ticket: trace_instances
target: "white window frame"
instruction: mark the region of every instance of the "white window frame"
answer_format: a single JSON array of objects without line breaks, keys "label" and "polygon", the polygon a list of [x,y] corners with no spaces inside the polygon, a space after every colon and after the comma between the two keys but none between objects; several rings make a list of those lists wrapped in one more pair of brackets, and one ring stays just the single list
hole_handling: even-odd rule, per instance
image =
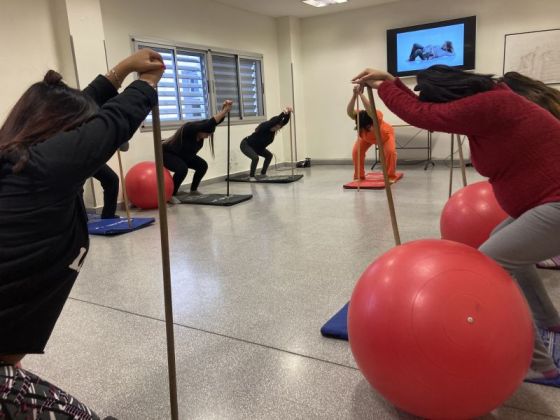
[{"label": "white window frame", "polygon": [[[136,36],[131,36],[130,39],[132,52],[138,51],[138,45],[148,46],[171,49],[176,54],[177,50],[191,52],[205,55],[205,61],[207,77],[206,83],[207,83],[209,118],[217,113],[215,101],[216,96],[215,89],[215,84],[212,63],[212,54],[230,56],[234,56],[237,64],[238,76],[238,98],[233,98],[233,100],[238,102],[241,110],[241,115],[243,115],[243,106],[239,68],[241,59],[256,60],[260,62],[261,88],[261,95],[263,115],[246,117],[231,117],[230,121],[231,125],[256,124],[267,120],[266,99],[264,68],[264,58],[262,54],[241,51],[209,47],[174,41]],[[181,119],[179,121],[161,122],[162,129],[167,130],[177,129],[183,125],[186,121]],[[144,122],[141,127],[141,131],[151,131],[152,127],[151,123]],[[180,97],[179,91],[177,92],[179,100],[179,114],[182,119]]]}]

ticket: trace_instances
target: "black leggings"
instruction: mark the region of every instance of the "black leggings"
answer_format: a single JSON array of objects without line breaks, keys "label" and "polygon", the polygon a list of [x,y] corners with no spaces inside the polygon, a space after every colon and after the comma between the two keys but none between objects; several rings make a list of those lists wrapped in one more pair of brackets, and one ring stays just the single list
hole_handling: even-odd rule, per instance
[{"label": "black leggings", "polygon": [[197,191],[200,183],[207,171],[208,165],[206,161],[197,155],[187,157],[186,159],[173,153],[163,150],[163,161],[166,168],[174,173],[173,177],[174,187],[173,195],[176,195],[182,183],[186,177],[189,168],[195,171],[190,190],[193,191]]},{"label": "black leggings", "polygon": [[265,175],[274,155],[265,148],[261,150],[256,150],[249,145],[246,138],[241,141],[240,147],[241,151],[248,157],[251,159],[250,176],[254,178],[256,170],[258,164],[259,156],[261,156],[265,158],[263,166],[261,172],[262,175]]},{"label": "black leggings", "polygon": [[106,164],[103,164],[92,176],[99,181],[103,189],[103,194],[104,204],[101,216],[102,219],[115,218],[119,188],[119,178],[115,172]]}]

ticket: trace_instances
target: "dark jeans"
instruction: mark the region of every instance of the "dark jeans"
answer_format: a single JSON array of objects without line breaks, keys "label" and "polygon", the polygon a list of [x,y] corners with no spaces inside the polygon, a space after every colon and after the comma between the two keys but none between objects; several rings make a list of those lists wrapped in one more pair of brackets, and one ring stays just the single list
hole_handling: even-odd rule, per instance
[{"label": "dark jeans", "polygon": [[103,189],[104,204],[101,216],[102,219],[113,218],[118,217],[115,215],[116,211],[119,188],[119,178],[115,172],[106,164],[103,164],[92,176],[99,181]]},{"label": "dark jeans", "polygon": [[185,159],[185,158],[164,150],[163,155],[164,166],[173,173],[174,190],[173,195],[176,195],[182,183],[186,177],[189,168],[195,171],[190,190],[193,191],[197,191],[200,183],[207,171],[208,165],[206,161],[200,157],[196,155],[191,156]]},{"label": "dark jeans", "polygon": [[251,159],[250,176],[254,178],[256,170],[258,164],[259,156],[261,156],[265,158],[263,166],[261,172],[262,175],[265,175],[274,155],[265,148],[261,150],[255,150],[248,144],[247,139],[243,139],[240,145],[240,149],[245,155]]}]

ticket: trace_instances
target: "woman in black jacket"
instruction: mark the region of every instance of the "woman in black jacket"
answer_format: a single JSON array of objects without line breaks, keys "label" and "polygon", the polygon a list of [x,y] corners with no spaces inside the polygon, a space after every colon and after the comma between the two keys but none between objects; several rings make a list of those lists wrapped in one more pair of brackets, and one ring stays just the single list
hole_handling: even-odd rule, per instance
[{"label": "woman in black jacket", "polygon": [[[232,101],[226,100],[223,104],[221,111],[209,119],[191,122],[186,123],[174,133],[175,134],[163,142],[163,156],[164,166],[174,173],[173,179],[174,185],[173,195],[177,194],[180,187],[187,175],[189,167],[195,171],[190,190],[191,194],[199,194],[198,187],[208,168],[207,162],[197,155],[204,145],[204,139],[210,137],[210,145],[212,156],[214,153],[213,134],[216,128],[225,118],[232,106]],[[171,202],[175,202],[172,198]]]},{"label": "woman in black jacket", "polygon": [[251,135],[243,139],[240,145],[240,149],[245,155],[251,159],[250,174],[250,178],[254,180],[256,170],[260,156],[265,158],[261,172],[261,176],[266,176],[266,173],[272,159],[273,155],[267,148],[274,140],[277,131],[278,131],[289,122],[290,116],[293,111],[292,107],[286,107],[280,114],[267,121],[260,124]]},{"label": "woman in black jacket", "polygon": [[[84,91],[73,89],[62,82],[62,76],[54,71],[48,71],[43,80],[32,85],[17,102],[0,129],[0,385],[5,391],[0,397],[0,417],[17,418],[25,406],[47,412],[56,409],[54,418],[75,418],[62,414],[82,409],[84,419],[97,417],[84,406],[73,406],[70,400],[61,403],[48,393],[49,387],[38,378],[14,366],[28,353],[42,353],[82,266],[89,247],[86,212],[82,198],[82,191],[85,180],[110,158],[121,145],[130,139],[157,101],[156,86],[164,70],[163,60],[159,54],[149,49],[143,49],[124,60],[103,76],[99,75]],[[119,95],[117,90],[126,76],[133,72],[139,72],[139,80],[134,81]],[[31,380],[37,392],[33,394],[33,387],[20,387]],[[46,390],[45,399],[37,393]]]}]

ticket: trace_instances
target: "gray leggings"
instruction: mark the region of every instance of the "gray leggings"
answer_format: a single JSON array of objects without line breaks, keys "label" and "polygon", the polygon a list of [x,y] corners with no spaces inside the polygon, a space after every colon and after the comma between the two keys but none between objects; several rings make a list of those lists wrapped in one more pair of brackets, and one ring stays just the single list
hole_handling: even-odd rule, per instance
[{"label": "gray leggings", "polygon": [[[560,325],[560,317],[549,296],[535,267],[536,263],[560,254],[560,202],[555,202],[538,206],[527,211],[516,219],[509,218],[496,227],[487,241],[480,246],[479,250],[496,261],[515,278],[524,294],[531,309],[535,323],[539,327],[544,328]],[[553,360],[548,354],[538,334],[536,334],[533,357],[531,368],[536,371],[542,372],[556,368]]]}]

